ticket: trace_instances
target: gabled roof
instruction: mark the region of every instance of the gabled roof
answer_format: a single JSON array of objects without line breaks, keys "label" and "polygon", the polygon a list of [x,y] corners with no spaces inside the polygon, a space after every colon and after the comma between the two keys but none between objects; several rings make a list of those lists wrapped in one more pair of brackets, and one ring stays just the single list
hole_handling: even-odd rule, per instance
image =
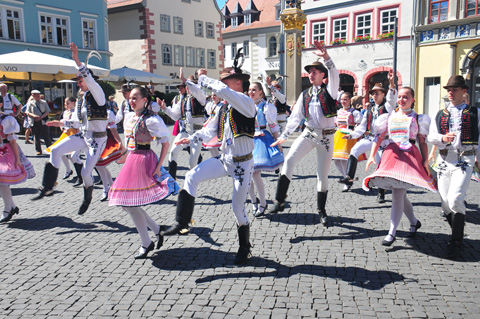
[{"label": "gabled roof", "polygon": [[253,1],[254,0],[250,0],[248,4],[244,10],[242,11],[245,13],[258,13],[258,11]]},{"label": "gabled roof", "polygon": [[243,12],[242,7],[241,7],[239,2],[237,2],[237,3],[231,12],[230,16],[237,16],[242,15]]},{"label": "gabled roof", "polygon": [[226,5],[225,4],[221,11],[222,15],[226,17],[228,17],[230,15],[230,11]]},{"label": "gabled roof", "polygon": [[139,4],[143,2],[143,0],[107,0],[107,9],[110,9],[122,7]]},{"label": "gabled roof", "polygon": [[[236,27],[229,26],[222,31],[222,33],[226,33],[239,31],[249,29],[262,28],[281,25],[281,21],[276,19],[276,11],[278,6],[276,6],[281,0],[228,0],[225,5],[223,9],[232,11],[238,7],[242,7],[246,8],[241,15],[248,13],[257,13],[259,18],[251,22],[248,26],[241,23]],[[255,9],[257,11],[246,11],[249,7],[250,4],[252,9]],[[232,13],[230,16],[226,16],[227,19],[234,16]]]}]

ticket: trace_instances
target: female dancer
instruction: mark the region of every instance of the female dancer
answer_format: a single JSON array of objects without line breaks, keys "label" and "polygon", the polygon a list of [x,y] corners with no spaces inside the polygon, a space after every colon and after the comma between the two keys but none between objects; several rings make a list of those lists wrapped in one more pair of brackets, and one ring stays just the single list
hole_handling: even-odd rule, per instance
[{"label": "female dancer", "polygon": [[[437,190],[433,178],[430,174],[428,164],[428,147],[426,143],[426,137],[428,133],[430,122],[428,115],[419,115],[413,110],[414,92],[410,87],[405,87],[399,90],[397,103],[399,107],[396,112],[384,114],[379,117],[375,124],[377,132],[381,134],[373,145],[366,167],[367,171],[371,163],[376,164],[375,155],[387,132],[391,141],[385,149],[375,172],[364,180],[364,189],[368,190],[371,186],[375,186],[392,190],[392,199],[391,222],[389,233],[380,243],[385,246],[391,246],[396,238],[396,231],[403,213],[408,217],[410,224],[410,232],[407,238],[414,238],[421,224],[414,215],[412,205],[405,195],[408,188],[419,187],[435,192]],[[419,148],[414,144],[418,140]]]},{"label": "female dancer", "polygon": [[[140,206],[156,202],[178,192],[179,186],[161,165],[168,151],[169,145],[169,131],[161,118],[147,109],[151,100],[146,88],[141,87],[132,89],[129,102],[133,110],[125,115],[124,125],[126,145],[129,152],[124,165],[111,187],[109,193],[109,206],[120,206],[129,213],[137,229],[141,239],[141,249],[134,259],[145,259],[150,251],[156,247],[149,237],[147,227],[154,232],[157,238],[157,250],[163,245],[163,238],[160,234],[160,226]],[[157,137],[157,141],[162,144],[161,152],[159,159],[150,147],[153,136]]]},{"label": "female dancer", "polygon": [[[351,107],[351,94],[348,92],[343,92],[340,99],[342,107],[337,113],[336,122],[337,130],[334,136],[334,144],[333,159],[337,168],[345,179],[347,175],[347,162],[352,148],[358,140],[356,139],[342,139],[346,134],[355,128],[355,125],[359,124],[362,120],[361,112]],[[353,182],[349,182],[344,185],[342,192],[345,192],[349,190],[353,184]],[[366,154],[359,155],[358,161],[366,160]]]},{"label": "female dancer", "polygon": [[[261,175],[261,171],[274,171],[280,167],[284,161],[283,153],[278,148],[278,146],[273,147],[269,146],[275,141],[271,133],[266,129],[267,125],[273,133],[279,132],[279,127],[276,123],[277,114],[277,110],[273,104],[267,103],[261,82],[253,82],[249,88],[248,94],[256,105],[257,112],[255,124],[255,133],[254,140],[255,146],[253,151],[254,165],[252,178],[253,182],[250,185],[249,193],[253,207],[253,216],[258,217],[263,216],[267,207],[264,184]],[[255,185],[257,188],[259,199],[255,197]]]},{"label": "female dancer", "polygon": [[18,214],[19,210],[13,200],[10,185],[17,184],[24,182],[27,178],[31,178],[35,177],[35,173],[33,167],[16,143],[18,137],[14,134],[20,130],[19,124],[15,118],[4,113],[3,110],[3,98],[0,94],[0,182],[0,195],[3,199],[4,203],[4,211],[0,223],[4,223],[10,221],[14,214]]}]

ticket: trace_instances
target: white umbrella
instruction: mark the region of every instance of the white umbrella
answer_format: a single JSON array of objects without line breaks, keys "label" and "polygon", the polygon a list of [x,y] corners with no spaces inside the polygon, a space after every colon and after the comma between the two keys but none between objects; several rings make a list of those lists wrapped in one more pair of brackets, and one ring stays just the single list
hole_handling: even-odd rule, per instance
[{"label": "white umbrella", "polygon": [[[24,51],[16,52],[0,55],[0,78],[12,80],[34,80],[43,81],[64,80],[69,79],[75,76],[77,72],[76,65],[73,60],[48,54],[26,50]],[[90,65],[89,63],[89,68],[93,71],[95,75],[102,77],[108,76],[110,70]]]},{"label": "white umbrella", "polygon": [[143,84],[149,84],[147,83],[158,84],[162,84],[169,83],[173,81],[171,78],[140,70],[136,69],[129,68],[125,66],[124,67],[116,69],[110,71],[110,76],[109,74],[108,80],[112,81],[125,82],[139,82]]}]

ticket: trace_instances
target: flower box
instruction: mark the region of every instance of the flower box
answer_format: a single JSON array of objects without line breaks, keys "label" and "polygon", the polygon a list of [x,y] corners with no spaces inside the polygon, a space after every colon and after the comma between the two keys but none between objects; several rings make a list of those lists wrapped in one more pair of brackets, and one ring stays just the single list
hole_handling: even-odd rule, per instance
[{"label": "flower box", "polygon": [[371,36],[370,35],[367,35],[363,36],[359,36],[355,37],[354,41],[357,42],[364,42],[369,41],[371,40]]},{"label": "flower box", "polygon": [[336,39],[332,41],[331,44],[332,45],[338,45],[345,44],[346,42],[346,40],[344,39]]},{"label": "flower box", "polygon": [[380,39],[389,39],[394,37],[394,33],[392,30],[391,32],[387,32],[387,33],[380,34],[377,36],[379,40]]}]

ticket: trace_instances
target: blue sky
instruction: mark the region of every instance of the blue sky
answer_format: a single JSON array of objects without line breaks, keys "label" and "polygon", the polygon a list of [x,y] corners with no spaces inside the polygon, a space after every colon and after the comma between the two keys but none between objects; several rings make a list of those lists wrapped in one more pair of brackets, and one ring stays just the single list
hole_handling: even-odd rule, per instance
[{"label": "blue sky", "polygon": [[220,9],[223,7],[227,0],[216,0],[218,5]]}]

